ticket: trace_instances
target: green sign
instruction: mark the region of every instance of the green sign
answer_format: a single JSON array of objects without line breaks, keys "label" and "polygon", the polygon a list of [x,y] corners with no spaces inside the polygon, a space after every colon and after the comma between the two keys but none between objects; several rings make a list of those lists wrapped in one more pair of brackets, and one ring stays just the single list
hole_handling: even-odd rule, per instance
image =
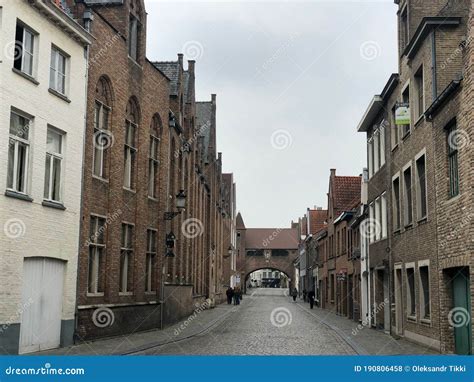
[{"label": "green sign", "polygon": [[398,125],[406,125],[410,124],[411,120],[410,115],[410,108],[408,103],[401,103],[403,104],[398,104],[398,105],[395,111],[395,124]]}]

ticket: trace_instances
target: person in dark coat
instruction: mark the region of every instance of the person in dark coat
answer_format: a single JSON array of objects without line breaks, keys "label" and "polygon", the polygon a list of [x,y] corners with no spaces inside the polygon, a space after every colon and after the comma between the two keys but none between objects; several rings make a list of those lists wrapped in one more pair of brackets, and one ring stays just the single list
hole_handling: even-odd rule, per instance
[{"label": "person in dark coat", "polygon": [[240,299],[241,295],[240,288],[234,288],[233,293],[234,305],[240,305]]},{"label": "person in dark coat", "polygon": [[292,294],[293,300],[295,303],[298,294],[298,290],[295,288],[293,288]]},{"label": "person in dark coat", "polygon": [[234,293],[232,288],[229,286],[230,287],[226,290],[227,302],[228,304],[232,304],[233,294]]},{"label": "person in dark coat", "polygon": [[308,293],[309,302],[310,304],[310,308],[313,309],[315,300],[315,292],[316,291],[312,290]]}]

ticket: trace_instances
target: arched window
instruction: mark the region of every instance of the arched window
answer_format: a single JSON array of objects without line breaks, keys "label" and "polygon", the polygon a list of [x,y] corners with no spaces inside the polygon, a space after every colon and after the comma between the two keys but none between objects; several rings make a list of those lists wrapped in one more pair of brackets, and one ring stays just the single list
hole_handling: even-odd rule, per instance
[{"label": "arched window", "polygon": [[136,143],[136,132],[138,128],[139,118],[139,112],[138,105],[135,99],[131,98],[128,103],[126,111],[125,131],[124,150],[124,187],[133,190],[135,187],[135,179],[136,157],[137,152]]},{"label": "arched window", "polygon": [[113,137],[110,131],[110,124],[112,104],[112,92],[110,82],[105,76],[102,76],[97,83],[95,91],[94,116],[93,124],[94,122],[93,145],[94,149],[93,158],[93,175],[102,178],[107,178],[107,162],[108,156],[107,150],[113,143]]},{"label": "arched window", "polygon": [[149,159],[148,188],[148,195],[152,198],[156,198],[158,194],[157,187],[158,171],[159,165],[160,145],[162,130],[162,122],[160,116],[157,114],[155,114],[152,120],[150,130]]},{"label": "arched window", "polygon": [[141,23],[142,7],[141,0],[130,0],[129,28],[128,39],[128,47],[129,55],[133,60],[138,61],[139,55],[140,43],[141,43],[140,39]]}]

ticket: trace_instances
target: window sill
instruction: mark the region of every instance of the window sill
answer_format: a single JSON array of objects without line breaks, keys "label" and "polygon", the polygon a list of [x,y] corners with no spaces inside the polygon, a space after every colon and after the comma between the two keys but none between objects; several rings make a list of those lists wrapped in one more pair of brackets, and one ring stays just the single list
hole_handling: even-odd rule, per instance
[{"label": "window sill", "polygon": [[399,145],[398,142],[396,145],[392,147],[391,151],[394,152],[398,149]]},{"label": "window sill", "polygon": [[68,103],[71,103],[71,100],[65,95],[51,88],[48,89],[48,90],[50,94],[51,94],[63,100]]},{"label": "window sill", "polygon": [[12,71],[22,77],[31,82],[35,85],[39,85],[39,82],[33,77],[23,72],[22,71],[15,68],[12,68]]},{"label": "window sill", "polygon": [[400,234],[401,232],[401,228],[397,228],[397,229],[393,231],[393,234]]},{"label": "window sill", "polygon": [[448,196],[447,203],[450,204],[448,203],[453,203],[460,199],[461,195],[459,192],[457,195],[452,196]]},{"label": "window sill", "polygon": [[417,320],[416,316],[414,316],[408,315],[407,317],[407,321],[414,322],[415,322],[416,324]]},{"label": "window sill", "polygon": [[415,129],[417,127],[419,127],[417,126],[421,124],[421,120],[422,122],[425,118],[425,116],[423,113],[416,121],[414,124]]},{"label": "window sill", "polygon": [[405,227],[404,225],[405,231],[409,230],[413,228],[413,223],[408,223],[410,224],[406,224]]},{"label": "window sill", "polygon": [[140,65],[140,64],[137,60],[133,58],[129,55],[128,56],[129,61],[130,61],[134,64],[141,69],[142,69],[142,65]]},{"label": "window sill", "polygon": [[128,188],[124,186],[123,185],[123,190],[129,192],[133,194],[136,194],[136,191],[132,189]]},{"label": "window sill", "polygon": [[11,190],[7,189],[5,192],[5,196],[14,198],[30,202],[34,201],[33,200],[33,198],[32,198],[26,194]]},{"label": "window sill", "polygon": [[63,203],[55,201],[47,200],[43,200],[42,204],[43,206],[52,208],[62,210],[66,210],[66,208]]},{"label": "window sill", "polygon": [[108,185],[109,181],[109,180],[96,175],[92,175],[92,178],[104,183],[107,183]]},{"label": "window sill", "polygon": [[421,321],[420,322],[423,324],[428,325],[426,326],[431,326],[431,319],[423,318],[419,320]]},{"label": "window sill", "polygon": [[411,129],[409,132],[405,133],[402,137],[402,141],[405,141],[411,134]]},{"label": "window sill", "polygon": [[423,217],[419,219],[418,218],[417,224],[423,224],[427,223],[428,219],[428,218],[429,217],[425,216]]},{"label": "window sill", "polygon": [[148,196],[148,200],[153,202],[157,203],[160,201],[156,198]]},{"label": "window sill", "polygon": [[150,295],[156,296],[157,292],[155,291],[145,291],[145,295],[151,296]]},{"label": "window sill", "polygon": [[86,293],[86,297],[103,297],[104,295],[104,293],[103,292],[93,293],[88,293],[90,292]]},{"label": "window sill", "polygon": [[133,296],[133,292],[119,292],[119,294],[117,295],[122,296]]}]

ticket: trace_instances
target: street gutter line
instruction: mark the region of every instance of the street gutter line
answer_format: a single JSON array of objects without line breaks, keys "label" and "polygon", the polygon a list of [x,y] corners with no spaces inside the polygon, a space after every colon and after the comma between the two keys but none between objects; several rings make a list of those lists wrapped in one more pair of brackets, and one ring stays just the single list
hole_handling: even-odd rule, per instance
[{"label": "street gutter line", "polygon": [[346,343],[359,355],[370,355],[365,348],[358,344],[349,337],[346,336],[342,330],[326,321],[310,311],[305,307],[304,307],[299,303],[297,303],[297,306],[304,311],[314,317],[322,324],[332,330]]}]

